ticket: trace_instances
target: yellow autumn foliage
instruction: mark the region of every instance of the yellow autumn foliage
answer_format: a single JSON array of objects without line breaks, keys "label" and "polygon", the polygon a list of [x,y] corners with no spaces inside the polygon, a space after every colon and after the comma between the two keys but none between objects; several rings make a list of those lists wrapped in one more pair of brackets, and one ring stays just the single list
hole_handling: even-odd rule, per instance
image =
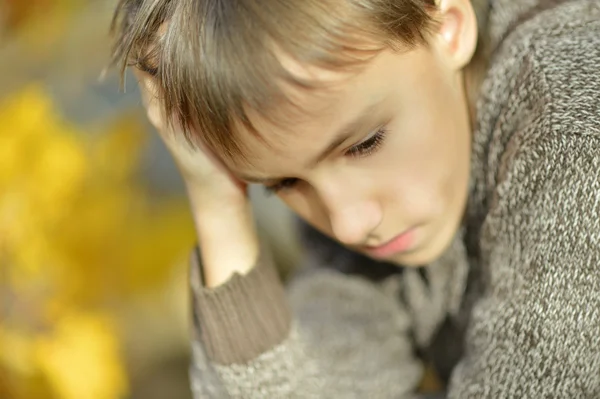
[{"label": "yellow autumn foliage", "polygon": [[184,199],[157,199],[151,202],[146,189],[140,182],[137,169],[146,135],[134,117],[124,117],[105,128],[89,127],[90,132],[66,122],[59,114],[42,86],[34,84],[0,102],[0,302],[9,304],[0,311],[0,396],[15,399],[114,399],[127,397],[127,377],[121,350],[120,321],[115,315],[119,306],[166,283],[175,263],[184,260],[193,242],[193,230]]},{"label": "yellow autumn foliage", "polygon": [[[0,22],[7,24],[6,28],[16,31],[22,38],[26,44],[39,50],[52,51],[48,46],[56,43],[64,34],[73,16],[80,8],[86,4],[89,0],[0,0],[0,11],[7,15],[2,15]],[[109,5],[115,4],[114,0],[109,0]]]},{"label": "yellow autumn foliage", "polygon": [[110,318],[105,316],[91,313],[67,314],[58,323],[52,335],[40,337],[34,342],[34,361],[39,365],[41,370],[47,377],[52,389],[59,398],[70,399],[112,399],[120,397],[126,390],[126,382],[122,367],[117,366],[121,363],[116,335],[116,330]]}]

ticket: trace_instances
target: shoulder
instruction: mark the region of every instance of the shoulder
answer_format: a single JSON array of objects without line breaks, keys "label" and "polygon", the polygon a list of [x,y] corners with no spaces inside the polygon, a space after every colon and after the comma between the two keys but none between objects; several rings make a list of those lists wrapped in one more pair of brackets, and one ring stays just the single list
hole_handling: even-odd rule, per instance
[{"label": "shoulder", "polygon": [[[488,79],[492,85],[498,85],[505,80],[506,84],[514,83],[511,92],[521,89],[534,89],[548,92],[541,100],[551,100],[555,103],[561,100],[571,102],[578,93],[577,89],[586,86],[588,91],[595,90],[600,86],[598,71],[600,63],[600,3],[596,0],[584,0],[566,1],[558,1],[560,5],[523,17],[509,32],[496,49],[491,58]],[[555,1],[546,0],[544,3]]]},{"label": "shoulder", "polygon": [[597,39],[598,35],[593,33],[598,32],[600,21],[600,3],[596,0],[532,0],[538,4],[521,13],[503,30],[504,34],[497,38],[494,46],[497,53],[507,54],[507,50],[524,47],[537,48],[546,46],[551,47],[557,43],[585,38]]},{"label": "shoulder", "polygon": [[535,15],[514,29],[505,39],[492,58],[486,78],[483,84],[478,105],[477,129],[475,133],[473,153],[475,164],[474,174],[478,185],[489,195],[491,190],[496,191],[498,184],[510,176],[508,172],[517,160],[521,168],[530,169],[541,161],[554,162],[553,156],[569,140],[573,141],[568,147],[589,147],[585,142],[600,140],[600,3],[595,0],[568,1],[561,5]]},{"label": "shoulder", "polygon": [[[512,77],[521,85],[514,89],[535,89],[543,92],[537,100],[551,102],[556,105],[561,103],[586,107],[589,100],[594,99],[597,105],[600,86],[599,66],[600,62],[600,3],[596,0],[578,0],[576,1],[562,1],[560,6],[553,7],[527,18],[511,32],[500,47],[494,57],[493,64],[499,64],[495,68],[504,70],[504,77]],[[535,97],[536,93],[529,93]]]},{"label": "shoulder", "polygon": [[[537,12],[531,11],[517,20],[495,47],[491,56],[487,80],[488,85],[497,86],[503,83],[508,84],[517,82],[523,84],[525,80],[538,81],[545,77],[550,90],[564,89],[567,83],[574,83],[573,78],[577,78],[575,82],[598,83],[598,65],[600,54],[600,3],[596,0],[574,0],[568,1],[546,0],[539,3],[552,3],[557,2],[561,5],[546,7]],[[572,79],[566,83],[561,77]]]},{"label": "shoulder", "polygon": [[[521,53],[519,59],[505,61],[513,66],[512,77],[513,84],[503,108],[513,110],[504,116],[508,125],[513,127],[512,135],[505,148],[510,153],[525,153],[520,157],[535,158],[552,158],[552,154],[568,147],[584,153],[597,146],[600,135],[600,1],[581,0],[567,2],[535,17],[524,24],[506,44]],[[505,162],[512,158],[504,153]]]},{"label": "shoulder", "polygon": [[579,133],[600,136],[600,3],[596,1],[577,1],[555,10],[546,17],[534,23],[537,28],[530,43],[529,61],[536,77],[537,87],[543,90],[545,104],[552,124],[551,129],[557,133]]}]

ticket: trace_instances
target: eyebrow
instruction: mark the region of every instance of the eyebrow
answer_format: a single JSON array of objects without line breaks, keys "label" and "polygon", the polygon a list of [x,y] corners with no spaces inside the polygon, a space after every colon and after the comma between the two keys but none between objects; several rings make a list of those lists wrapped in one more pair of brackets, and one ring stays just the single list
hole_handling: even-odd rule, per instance
[{"label": "eyebrow", "polygon": [[[372,120],[375,109],[379,107],[383,101],[383,99],[381,99],[371,104],[359,115],[341,128],[337,133],[332,141],[316,156],[308,162],[308,165],[314,166],[321,162],[325,159],[336,149],[365,126],[368,120]],[[280,180],[286,178],[281,176],[275,177],[258,177],[250,175],[238,174],[238,178],[250,183],[263,184],[267,182]]]}]

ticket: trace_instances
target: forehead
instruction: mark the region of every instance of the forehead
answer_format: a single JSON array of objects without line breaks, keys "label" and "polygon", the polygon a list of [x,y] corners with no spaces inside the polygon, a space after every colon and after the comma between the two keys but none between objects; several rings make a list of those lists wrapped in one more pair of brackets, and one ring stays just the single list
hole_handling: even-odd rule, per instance
[{"label": "forehead", "polygon": [[240,125],[237,129],[244,151],[245,162],[235,159],[228,161],[228,165],[233,171],[248,170],[257,175],[287,174],[296,171],[308,159],[324,149],[343,127],[349,124],[360,114],[368,110],[375,119],[380,112],[384,112],[394,91],[394,81],[407,74],[412,64],[409,53],[394,53],[384,50],[366,62],[360,69],[348,70],[330,70],[317,67],[304,65],[291,59],[283,59],[282,63],[288,71],[301,79],[305,79],[317,83],[315,88],[302,88],[283,83],[282,88],[288,101],[281,104],[269,111],[269,117],[263,117],[260,112],[248,110],[248,116],[258,135],[253,134]]}]

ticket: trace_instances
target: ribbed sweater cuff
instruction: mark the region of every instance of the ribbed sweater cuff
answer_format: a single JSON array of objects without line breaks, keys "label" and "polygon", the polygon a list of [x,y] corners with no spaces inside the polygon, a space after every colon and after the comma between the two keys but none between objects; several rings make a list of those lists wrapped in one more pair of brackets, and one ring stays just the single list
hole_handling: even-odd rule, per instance
[{"label": "ribbed sweater cuff", "polygon": [[225,284],[212,289],[204,287],[201,277],[201,265],[198,251],[194,251],[191,258],[191,283],[193,290],[194,325],[198,337],[201,341],[210,360],[223,365],[246,363],[282,342],[289,334],[291,317],[283,286],[273,266],[270,256],[263,249],[259,260],[254,268],[244,276],[236,272]]}]

